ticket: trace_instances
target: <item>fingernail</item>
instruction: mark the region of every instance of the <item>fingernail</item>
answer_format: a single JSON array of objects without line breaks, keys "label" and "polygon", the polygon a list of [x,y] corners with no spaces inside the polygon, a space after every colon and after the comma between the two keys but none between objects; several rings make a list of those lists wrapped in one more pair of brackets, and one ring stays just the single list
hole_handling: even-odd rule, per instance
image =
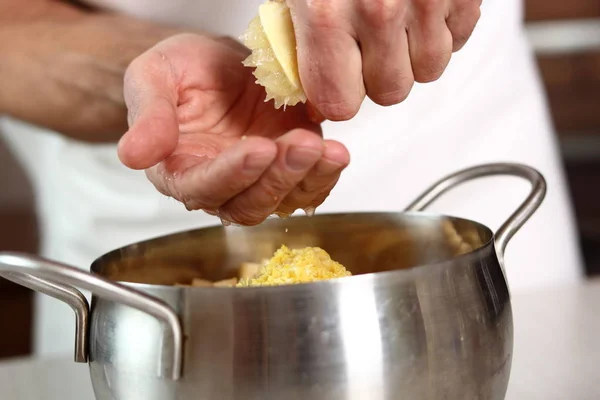
[{"label": "fingernail", "polygon": [[251,172],[254,171],[260,171],[265,169],[273,159],[273,156],[269,154],[256,153],[248,155],[245,159],[243,166],[244,170]]},{"label": "fingernail", "polygon": [[303,170],[311,167],[316,162],[318,158],[321,153],[318,149],[307,147],[292,146],[288,150],[286,154],[286,162],[289,168],[293,170]]}]

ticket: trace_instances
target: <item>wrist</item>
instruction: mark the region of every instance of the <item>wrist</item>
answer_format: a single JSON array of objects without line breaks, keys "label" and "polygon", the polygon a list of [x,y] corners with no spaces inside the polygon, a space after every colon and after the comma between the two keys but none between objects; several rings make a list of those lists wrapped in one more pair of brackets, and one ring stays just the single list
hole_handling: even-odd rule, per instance
[{"label": "wrist", "polygon": [[[43,1],[31,0],[26,2],[27,9],[14,5],[22,0],[0,2],[0,74],[0,115],[7,115],[73,136],[79,132],[99,126],[98,131],[113,129],[112,125],[106,128],[103,121],[87,121],[96,115],[109,121],[122,120],[122,102],[98,97],[108,93],[115,97],[114,92],[121,94],[122,77],[111,79],[113,68],[102,68],[108,62],[92,52],[106,35],[105,31],[89,33],[90,22],[96,14],[59,1],[47,0]],[[66,120],[60,116],[64,114],[66,108],[71,109],[76,117]],[[80,38],[88,38],[88,42],[82,42]]]},{"label": "wrist", "polygon": [[29,0],[25,1],[19,0],[5,0],[0,3],[0,26],[13,26],[25,23],[45,20],[50,21],[60,18],[81,16],[84,12],[78,8],[62,1],[50,0]]}]

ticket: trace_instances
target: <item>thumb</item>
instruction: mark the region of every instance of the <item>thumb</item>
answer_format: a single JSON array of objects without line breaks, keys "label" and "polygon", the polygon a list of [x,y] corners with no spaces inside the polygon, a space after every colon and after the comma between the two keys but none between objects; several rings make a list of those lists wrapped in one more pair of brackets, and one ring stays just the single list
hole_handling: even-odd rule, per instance
[{"label": "thumb", "polygon": [[146,169],[159,163],[172,154],[177,145],[179,136],[179,127],[177,113],[177,94],[168,60],[158,52],[151,49],[132,62],[126,72],[124,80],[124,96],[128,111],[129,129],[121,139],[118,146],[118,155],[122,163],[131,169]]},{"label": "thumb", "polygon": [[120,140],[118,146],[118,157],[124,165],[133,169],[144,169],[149,168],[159,163],[172,154],[178,144],[179,130],[175,107],[165,98],[150,98],[145,100],[146,105],[139,108],[139,115],[128,118],[132,123],[129,129]]}]

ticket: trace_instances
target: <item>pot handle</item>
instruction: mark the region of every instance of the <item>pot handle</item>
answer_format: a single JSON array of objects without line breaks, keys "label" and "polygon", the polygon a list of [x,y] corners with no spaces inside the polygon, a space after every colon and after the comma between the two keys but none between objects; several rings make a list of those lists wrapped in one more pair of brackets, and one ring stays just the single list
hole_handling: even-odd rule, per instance
[{"label": "pot handle", "polygon": [[74,354],[74,361],[80,363],[87,363],[87,342],[89,305],[87,300],[83,294],[78,290],[69,286],[62,285],[26,274],[16,273],[0,274],[3,278],[30,289],[48,295],[65,303],[73,309],[76,319],[75,345]]},{"label": "pot handle", "polygon": [[462,183],[476,179],[490,176],[503,175],[519,177],[531,182],[531,189],[529,195],[518,208],[495,233],[495,243],[500,254],[504,254],[507,244],[513,236],[534,213],[543,201],[546,193],[546,182],[542,174],[529,166],[513,163],[491,163],[468,168],[442,178],[431,186],[407,207],[404,211],[422,211],[440,196],[452,188]]},{"label": "pot handle", "polygon": [[[177,380],[181,377],[183,358],[183,330],[177,314],[163,301],[118,283],[113,282],[98,275],[89,273],[73,267],[31,255],[20,253],[0,252],[0,273],[12,280],[28,275],[38,278],[36,285],[43,281],[44,290],[53,287],[62,286],[59,290],[63,295],[67,292],[74,294],[71,289],[65,289],[62,285],[67,284],[83,288],[100,297],[129,306],[151,315],[167,324],[172,335],[173,347],[173,354],[171,376],[173,380]],[[46,279],[62,283],[59,285],[46,280]],[[87,312],[84,318],[87,322]]]}]

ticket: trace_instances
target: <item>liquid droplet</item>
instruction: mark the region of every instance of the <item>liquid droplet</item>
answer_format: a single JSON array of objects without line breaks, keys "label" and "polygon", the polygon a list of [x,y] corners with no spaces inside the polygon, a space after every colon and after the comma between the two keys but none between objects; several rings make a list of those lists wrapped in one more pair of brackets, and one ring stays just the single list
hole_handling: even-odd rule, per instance
[{"label": "liquid droplet", "polygon": [[284,219],[286,219],[290,217],[291,214],[287,213],[279,212],[275,212],[275,216],[276,214],[279,218]]},{"label": "liquid droplet", "polygon": [[221,222],[224,227],[232,226],[230,225],[233,224],[229,221],[220,216],[219,217]]},{"label": "liquid droplet", "polygon": [[315,215],[316,208],[314,207],[308,207],[304,209],[305,214],[309,217],[311,217]]}]

